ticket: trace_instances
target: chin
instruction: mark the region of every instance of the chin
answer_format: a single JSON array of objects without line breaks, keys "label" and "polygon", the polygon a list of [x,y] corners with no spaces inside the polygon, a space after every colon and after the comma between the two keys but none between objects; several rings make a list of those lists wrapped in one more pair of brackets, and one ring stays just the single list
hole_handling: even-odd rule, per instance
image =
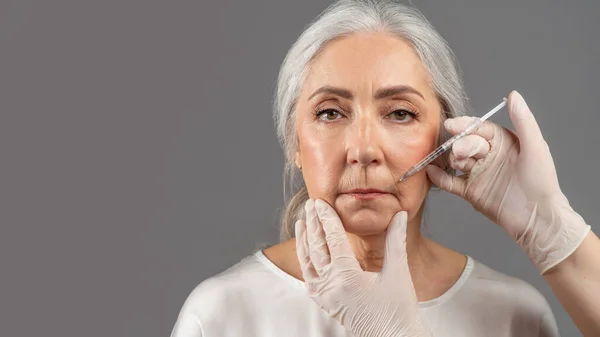
[{"label": "chin", "polygon": [[354,210],[347,212],[342,210],[338,213],[346,232],[356,235],[376,235],[385,233],[394,214],[388,211],[384,212],[378,211],[374,209],[364,208],[358,210]]}]

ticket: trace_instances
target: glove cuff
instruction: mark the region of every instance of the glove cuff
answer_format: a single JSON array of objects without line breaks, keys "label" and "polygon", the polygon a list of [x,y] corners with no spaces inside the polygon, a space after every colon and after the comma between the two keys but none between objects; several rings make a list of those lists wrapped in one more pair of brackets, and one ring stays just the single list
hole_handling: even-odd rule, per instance
[{"label": "glove cuff", "polygon": [[541,275],[564,260],[572,254],[579,246],[585,238],[591,229],[580,215],[571,208],[568,202],[545,204],[536,203],[526,230],[517,241],[530,260],[538,269]]}]

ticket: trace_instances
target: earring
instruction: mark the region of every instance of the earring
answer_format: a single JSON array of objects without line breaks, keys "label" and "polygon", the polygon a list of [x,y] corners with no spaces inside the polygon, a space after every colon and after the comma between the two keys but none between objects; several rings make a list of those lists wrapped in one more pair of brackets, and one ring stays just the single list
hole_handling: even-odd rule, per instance
[{"label": "earring", "polygon": [[297,166],[299,170],[302,170],[302,165],[300,164]]}]

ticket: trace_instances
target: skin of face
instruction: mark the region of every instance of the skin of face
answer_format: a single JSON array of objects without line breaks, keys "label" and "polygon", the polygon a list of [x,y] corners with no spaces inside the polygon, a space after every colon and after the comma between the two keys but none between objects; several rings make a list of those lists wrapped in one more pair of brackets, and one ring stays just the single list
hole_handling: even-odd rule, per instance
[{"label": "skin of face", "polygon": [[[441,116],[441,105],[431,85],[429,74],[410,44],[400,38],[381,32],[356,34],[329,41],[311,62],[296,107],[296,130],[298,137],[296,164],[301,166],[304,179],[310,199],[323,199],[336,210],[348,234],[360,237],[378,236],[385,232],[393,216],[400,210],[408,211],[408,227],[419,226],[424,202],[431,185],[424,170],[400,184],[397,179],[408,169],[429,154],[438,144]],[[375,189],[383,192],[368,195],[350,192],[357,189]]]}]

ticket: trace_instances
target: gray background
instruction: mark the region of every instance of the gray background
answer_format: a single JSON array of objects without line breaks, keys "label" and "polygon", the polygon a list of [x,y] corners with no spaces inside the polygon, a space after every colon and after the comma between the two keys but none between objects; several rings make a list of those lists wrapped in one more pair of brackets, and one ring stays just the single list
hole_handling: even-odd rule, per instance
[{"label": "gray background", "polygon": [[[272,95],[278,68],[286,52],[306,24],[330,3],[323,1],[41,1],[0,1],[0,209],[1,223],[0,246],[0,336],[168,336],[186,296],[200,281],[229,267],[262,243],[276,243],[278,210],[282,207],[282,153],[277,143],[271,116]],[[598,231],[598,151],[594,146],[600,142],[598,106],[600,7],[598,1],[431,0],[414,2],[451,44],[461,63],[471,103],[479,115],[487,111],[512,89],[519,89],[535,112],[555,159],[562,187],[574,207]],[[578,336],[578,332],[547,286],[513,241],[464,201],[441,191],[432,195],[426,220],[430,236],[443,244],[470,255],[493,268],[533,283],[550,301],[564,336]],[[506,110],[492,119],[509,126]]]}]

